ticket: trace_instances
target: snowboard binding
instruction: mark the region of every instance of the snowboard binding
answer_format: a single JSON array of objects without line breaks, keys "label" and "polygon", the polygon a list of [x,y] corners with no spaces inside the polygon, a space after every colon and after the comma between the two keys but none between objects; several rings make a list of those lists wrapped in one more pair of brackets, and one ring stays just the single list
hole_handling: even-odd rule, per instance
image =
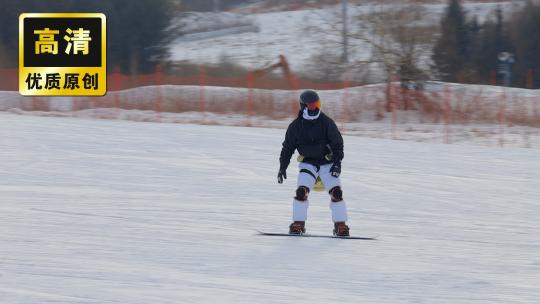
[{"label": "snowboard binding", "polygon": [[294,235],[301,235],[305,233],[305,222],[303,221],[294,221],[289,227],[289,234]]},{"label": "snowboard binding", "polygon": [[350,237],[349,228],[345,223],[346,222],[337,222],[335,223],[334,224],[334,228],[333,232],[334,236],[345,237]]}]

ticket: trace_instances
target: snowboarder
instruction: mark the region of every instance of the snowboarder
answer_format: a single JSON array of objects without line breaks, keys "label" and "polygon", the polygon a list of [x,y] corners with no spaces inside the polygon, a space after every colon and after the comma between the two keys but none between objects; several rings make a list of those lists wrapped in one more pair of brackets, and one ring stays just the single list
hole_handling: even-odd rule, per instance
[{"label": "snowboarder", "polygon": [[300,96],[300,110],[298,116],[288,127],[280,156],[280,165],[277,179],[280,184],[287,178],[286,171],[295,150],[299,152],[299,172],[297,184],[296,195],[293,200],[293,208],[292,223],[289,228],[289,234],[305,234],[305,222],[307,218],[307,210],[309,205],[308,194],[313,190],[317,177],[321,180],[331,199],[330,207],[334,224],[334,235],[341,236],[349,236],[349,228],[346,224],[347,218],[347,208],[343,198],[340,180],[341,168],[341,162],[344,156],[342,136],[333,120],[321,111],[321,102],[317,92],[310,90],[306,90]]}]

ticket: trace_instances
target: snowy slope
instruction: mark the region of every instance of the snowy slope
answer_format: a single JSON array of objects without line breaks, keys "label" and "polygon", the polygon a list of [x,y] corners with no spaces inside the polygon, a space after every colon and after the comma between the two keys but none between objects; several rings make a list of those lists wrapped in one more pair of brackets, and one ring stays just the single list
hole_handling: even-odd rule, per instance
[{"label": "snowy slope", "polygon": [[[253,235],[254,228],[282,231],[288,226],[296,171],[292,166],[285,185],[275,184],[277,161],[283,130],[22,116],[0,113],[0,299],[2,304],[73,303],[485,303],[536,303],[540,297],[540,244],[538,240],[540,229],[540,156],[536,150],[526,149],[468,147],[345,137],[346,153],[343,174],[344,192],[349,206],[351,232],[356,235],[380,235],[379,241],[360,241],[325,239],[271,238]],[[311,197],[309,228],[310,232],[329,233],[331,229],[328,196],[315,192]]]},{"label": "snowy slope", "polygon": [[[314,9],[260,13],[248,15],[260,28],[260,32],[245,33],[229,35],[196,41],[185,41],[184,37],[172,42],[170,46],[171,60],[180,61],[189,61],[199,63],[218,63],[224,56],[236,63],[251,69],[264,66],[267,62],[276,62],[280,54],[286,55],[294,71],[300,71],[314,56],[322,53],[327,54],[341,54],[340,33],[341,5],[327,7],[323,9]],[[493,12],[499,4],[507,16],[524,2],[508,2],[499,3],[494,2],[480,3],[464,3],[464,9],[468,12],[468,16],[477,16],[480,23],[491,17]],[[372,3],[350,4],[349,10],[350,30],[353,33],[358,30],[358,16],[376,11],[399,8],[404,3],[397,1],[395,5],[373,5]],[[425,4],[426,13],[422,22],[429,25],[438,26],[441,16],[447,5],[443,4]],[[370,55],[370,48],[364,43],[359,43],[352,40],[353,48],[349,57],[354,60],[367,60]]]}]

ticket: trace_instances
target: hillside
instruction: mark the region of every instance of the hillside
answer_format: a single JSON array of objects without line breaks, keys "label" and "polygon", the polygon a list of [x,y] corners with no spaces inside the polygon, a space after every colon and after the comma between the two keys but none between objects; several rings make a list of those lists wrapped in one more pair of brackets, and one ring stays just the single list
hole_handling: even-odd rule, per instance
[{"label": "hillside", "polygon": [[[230,34],[219,36],[210,33],[198,36],[209,39],[187,40],[181,37],[170,44],[171,60],[179,62],[187,61],[201,64],[208,63],[216,64],[225,59],[228,61],[251,69],[261,67],[270,62],[275,62],[279,54],[287,56],[293,70],[299,72],[304,70],[309,66],[316,56],[338,57],[341,53],[341,41],[339,29],[333,28],[340,25],[341,11],[341,5],[334,5],[321,8],[311,8],[305,9],[251,13],[244,11],[239,11],[240,19],[250,20],[260,30],[234,34]],[[515,8],[520,6],[522,2],[503,2],[491,1],[486,3],[474,2],[465,2],[464,7],[470,16],[477,16],[479,22],[492,17],[492,13],[498,5],[502,6],[505,12],[509,15]],[[372,3],[351,1],[349,12],[350,16],[350,31],[354,32],[358,28],[357,17],[364,14],[368,14],[376,10],[396,9],[400,4],[385,4],[376,6]],[[421,21],[429,25],[438,26],[441,15],[445,9],[446,3],[424,5],[426,12]],[[351,40],[352,47],[351,60],[365,60],[370,57],[371,50],[367,45]],[[208,20],[201,19],[201,26],[207,23],[215,22],[216,14],[210,14]],[[231,13],[223,13],[224,17]]]}]

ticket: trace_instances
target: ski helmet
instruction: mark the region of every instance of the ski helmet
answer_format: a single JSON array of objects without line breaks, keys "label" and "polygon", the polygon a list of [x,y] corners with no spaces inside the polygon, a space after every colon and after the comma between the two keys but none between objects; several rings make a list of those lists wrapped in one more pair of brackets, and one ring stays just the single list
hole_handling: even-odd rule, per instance
[{"label": "ski helmet", "polygon": [[310,110],[313,110],[320,109],[320,99],[318,95],[315,91],[311,90],[307,90],[303,92],[302,92],[300,96],[300,105],[302,109],[303,109],[307,107],[309,111]]}]

